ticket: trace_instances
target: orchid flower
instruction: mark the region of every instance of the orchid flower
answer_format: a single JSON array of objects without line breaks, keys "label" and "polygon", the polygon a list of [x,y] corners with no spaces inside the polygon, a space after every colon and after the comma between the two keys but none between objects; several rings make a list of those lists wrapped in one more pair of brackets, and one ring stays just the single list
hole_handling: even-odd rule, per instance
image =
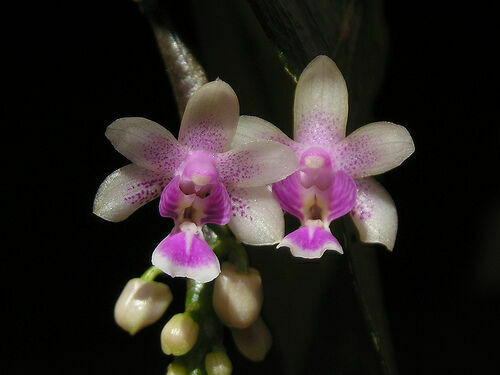
[{"label": "orchid flower", "polygon": [[166,129],[154,122],[143,118],[123,118],[115,121],[106,129],[106,136],[117,150],[133,162],[109,175],[99,188],[94,203],[94,213],[109,221],[122,221],[137,209],[161,194],[159,207],[160,215],[174,219],[175,225],[172,231],[154,250],[152,260],[154,265],[171,276],[184,276],[203,282],[212,281],[220,272],[220,266],[217,258],[203,238],[201,227],[208,223],[223,225],[228,224],[239,240],[252,245],[276,244],[284,237],[284,224],[281,208],[266,185],[283,179],[298,169],[298,160],[288,147],[274,141],[262,141],[252,142],[227,151],[235,134],[239,113],[239,104],[235,93],[228,84],[218,79],[201,87],[188,101],[181,123],[178,140]]},{"label": "orchid flower", "polygon": [[377,122],[361,127],[345,138],[345,132],[348,110],[348,94],[344,78],[334,62],[326,56],[317,56],[303,71],[296,86],[294,109],[294,141],[289,138],[275,126],[259,118],[241,116],[232,147],[238,147],[247,142],[262,139],[274,140],[292,148],[300,161],[300,169],[285,179],[272,185],[272,189],[283,210],[300,219],[301,227],[284,238],[278,246],[288,246],[294,256],[309,258],[320,258],[326,250],[343,251],[338,241],[330,232],[329,225],[335,219],[349,213],[358,229],[361,241],[382,244],[392,251],[397,231],[397,215],[394,203],[385,189],[370,176],[385,172],[399,165],[414,152],[414,146],[411,136],[404,127],[387,122]]}]

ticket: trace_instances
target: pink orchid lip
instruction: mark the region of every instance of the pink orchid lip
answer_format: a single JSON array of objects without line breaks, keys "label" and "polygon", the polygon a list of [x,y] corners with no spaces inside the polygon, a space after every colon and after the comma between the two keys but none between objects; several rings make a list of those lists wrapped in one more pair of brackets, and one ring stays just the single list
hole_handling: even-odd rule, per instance
[{"label": "pink orchid lip", "polygon": [[218,174],[214,157],[209,153],[201,151],[196,151],[190,154],[185,163],[184,168],[182,171],[179,187],[184,194],[189,195],[195,194],[199,197],[203,198],[207,196],[218,179]]},{"label": "pink orchid lip", "polygon": [[305,188],[309,188],[315,186],[321,190],[325,190],[331,186],[334,173],[330,156],[328,152],[322,148],[313,146],[302,153],[300,161],[300,182]]},{"label": "pink orchid lip", "polygon": [[161,242],[154,251],[152,257],[152,263],[154,265],[173,277],[178,276],[192,278],[200,282],[208,282],[217,277],[220,272],[220,268],[218,259],[209,246],[203,239],[200,229],[195,223],[189,222],[183,222],[178,226],[176,231],[172,233]]},{"label": "pink orchid lip", "polygon": [[326,250],[331,250],[343,253],[342,247],[336,238],[331,233],[327,226],[323,225],[322,221],[317,220],[313,221],[309,221],[303,226],[287,235],[280,243],[277,248],[285,246],[290,248],[292,254],[297,257],[308,258],[320,258]]}]

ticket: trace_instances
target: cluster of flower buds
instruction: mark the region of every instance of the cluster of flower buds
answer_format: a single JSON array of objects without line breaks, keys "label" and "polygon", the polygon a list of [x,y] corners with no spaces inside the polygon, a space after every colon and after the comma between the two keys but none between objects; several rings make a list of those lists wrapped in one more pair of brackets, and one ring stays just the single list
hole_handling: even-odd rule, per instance
[{"label": "cluster of flower buds", "polygon": [[[174,314],[163,327],[160,337],[162,351],[167,355],[174,355],[177,359],[168,366],[167,374],[192,374],[193,365],[188,356],[195,352],[192,357],[204,357],[203,363],[195,363],[198,368],[202,366],[208,375],[223,375],[232,373],[232,364],[220,343],[220,330],[223,324],[230,329],[235,345],[246,358],[253,361],[262,361],[270,349],[272,341],[270,332],[260,316],[263,300],[262,279],[258,270],[247,266],[247,257],[244,248],[232,238],[218,238],[234,252],[232,257],[240,260],[239,264],[223,261],[221,273],[213,283],[188,283],[188,294],[185,312]],[[153,267],[140,278],[134,278],[127,283],[115,305],[115,319],[117,324],[132,335],[141,329],[158,321],[165,312],[172,300],[172,293],[167,285],[152,280],[161,272]],[[205,344],[197,345],[200,340]]]}]

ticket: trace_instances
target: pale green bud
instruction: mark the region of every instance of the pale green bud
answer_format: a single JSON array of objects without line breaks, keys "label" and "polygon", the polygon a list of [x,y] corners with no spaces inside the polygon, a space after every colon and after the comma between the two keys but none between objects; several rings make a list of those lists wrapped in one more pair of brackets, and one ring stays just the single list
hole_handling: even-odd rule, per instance
[{"label": "pale green bud", "polygon": [[234,341],[239,350],[244,356],[253,361],[262,361],[265,357],[270,349],[272,344],[272,338],[268,328],[261,318],[259,317],[252,326],[245,329],[233,329],[231,330]]},{"label": "pale green bud", "polygon": [[169,287],[162,283],[151,281],[145,281],[139,278],[134,278],[127,283],[115,305],[114,313],[114,317],[117,324],[126,331],[133,335],[143,328],[156,322],[165,312],[172,300],[172,294]]},{"label": "pale green bud", "polygon": [[190,351],[197,341],[199,328],[197,323],[186,313],[180,313],[173,316],[165,325],[161,333],[161,343],[162,349],[165,354],[172,354],[176,356],[183,355]]},{"label": "pale green bud", "polygon": [[205,368],[208,375],[230,375],[232,372],[232,364],[229,358],[225,352],[221,351],[212,352],[207,354],[205,358]]},{"label": "pale green bud", "polygon": [[179,364],[175,363],[172,363],[168,366],[166,375],[187,375],[187,371],[185,367]]},{"label": "pale green bud", "polygon": [[213,307],[219,318],[226,326],[233,328],[246,328],[253,324],[259,315],[261,310],[263,300],[262,281],[259,272],[251,267],[247,273],[238,272],[236,266],[228,262],[224,262],[220,273],[215,282],[213,296]]}]

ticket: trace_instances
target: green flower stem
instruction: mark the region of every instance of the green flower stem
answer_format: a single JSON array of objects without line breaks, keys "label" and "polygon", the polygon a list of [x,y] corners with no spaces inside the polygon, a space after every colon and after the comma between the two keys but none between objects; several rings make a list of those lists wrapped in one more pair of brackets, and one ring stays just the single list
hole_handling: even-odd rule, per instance
[{"label": "green flower stem", "polygon": [[188,374],[195,375],[199,375],[206,374],[204,367],[204,359],[206,354],[211,351],[214,345],[221,345],[223,336],[223,327],[213,311],[212,305],[213,283],[199,283],[192,280],[188,280],[185,307],[185,311],[199,326],[199,332],[197,341],[195,345],[187,354],[176,359],[187,368]]},{"label": "green flower stem", "polygon": [[227,258],[229,248],[227,245],[227,239],[232,238],[229,229],[225,226],[220,226],[212,225],[208,224],[203,227],[203,233],[205,241],[206,241],[220,260]]},{"label": "green flower stem", "polygon": [[221,262],[227,259],[238,266],[238,271],[242,273],[247,273],[249,267],[248,256],[244,246],[233,237],[227,226],[216,226],[206,225],[203,229],[205,239],[218,257]]},{"label": "green flower stem", "polygon": [[141,277],[141,279],[148,282],[153,281],[161,274],[164,272],[154,266],[152,266],[146,270]]},{"label": "green flower stem", "polygon": [[211,292],[213,288],[212,283],[200,283],[195,281],[191,279],[187,279],[187,292],[185,304],[185,311],[191,314],[195,318],[200,313],[206,312],[210,306],[207,305],[211,304]]},{"label": "green flower stem", "polygon": [[249,262],[247,253],[245,249],[242,244],[233,239],[233,242],[229,256],[229,259],[238,267],[238,272],[243,273],[248,273],[249,266]]}]

